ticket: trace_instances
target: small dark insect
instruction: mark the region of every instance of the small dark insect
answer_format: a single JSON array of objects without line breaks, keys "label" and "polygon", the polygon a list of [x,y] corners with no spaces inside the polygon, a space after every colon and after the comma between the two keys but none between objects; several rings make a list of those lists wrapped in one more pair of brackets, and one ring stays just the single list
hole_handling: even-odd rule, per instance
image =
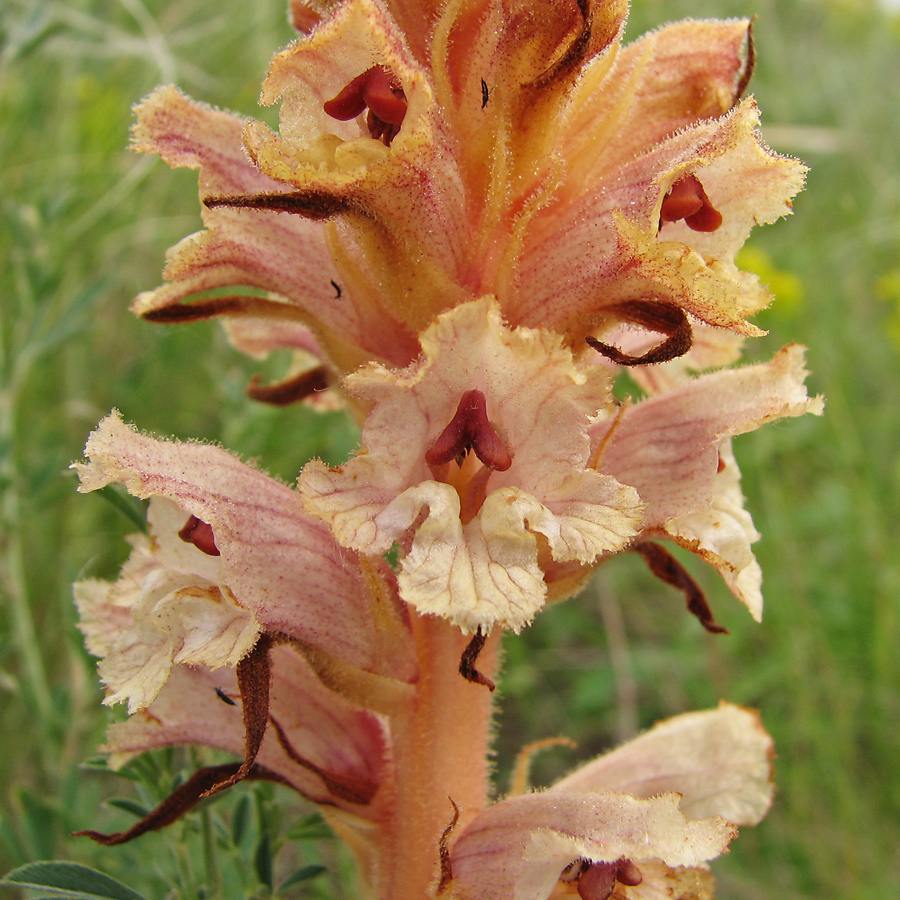
[{"label": "small dark insect", "polygon": [[333,280],[330,280],[330,283],[335,290],[336,291],[336,295],[334,299],[338,299],[341,297],[342,293],[341,287]]},{"label": "small dark insect", "polygon": [[482,100],[482,104],[481,108],[484,109],[489,101],[489,90],[487,85],[484,79],[481,79]]},{"label": "small dark insect", "polygon": [[215,691],[220,700],[229,705],[234,706],[236,705],[235,701],[228,696],[221,688],[215,686]]}]

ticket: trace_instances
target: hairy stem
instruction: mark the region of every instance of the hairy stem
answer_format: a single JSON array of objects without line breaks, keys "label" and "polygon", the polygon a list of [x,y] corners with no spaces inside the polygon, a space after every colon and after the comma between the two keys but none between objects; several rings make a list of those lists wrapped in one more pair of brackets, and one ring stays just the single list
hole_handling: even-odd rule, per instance
[{"label": "hairy stem", "polygon": [[[413,624],[420,670],[415,703],[391,721],[394,733],[395,791],[392,827],[386,830],[383,843],[380,885],[380,900],[424,900],[431,895],[441,876],[441,840],[455,816],[454,803],[460,812],[457,825],[445,836],[449,845],[487,801],[489,788],[489,746],[492,718],[492,694],[486,686],[466,681],[459,673],[460,659],[471,638],[439,617],[414,615]],[[495,674],[498,664],[499,630],[488,638],[478,660],[478,669],[489,678]]]}]

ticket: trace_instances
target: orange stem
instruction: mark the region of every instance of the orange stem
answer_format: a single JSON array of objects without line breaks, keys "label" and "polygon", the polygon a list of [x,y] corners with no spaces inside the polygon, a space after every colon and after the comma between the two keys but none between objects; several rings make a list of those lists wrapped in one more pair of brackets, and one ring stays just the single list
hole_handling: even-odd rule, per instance
[{"label": "orange stem", "polygon": [[[492,695],[486,686],[466,681],[459,673],[460,660],[470,638],[440,617],[413,615],[412,628],[416,643],[420,672],[414,705],[391,720],[395,782],[392,822],[382,830],[379,900],[425,900],[431,896],[440,876],[440,841],[454,815],[453,802],[460,809],[459,821],[447,840],[450,845],[488,800],[490,771],[488,756],[492,719]],[[500,629],[495,629],[478,657],[478,669],[489,678],[497,672]]]}]

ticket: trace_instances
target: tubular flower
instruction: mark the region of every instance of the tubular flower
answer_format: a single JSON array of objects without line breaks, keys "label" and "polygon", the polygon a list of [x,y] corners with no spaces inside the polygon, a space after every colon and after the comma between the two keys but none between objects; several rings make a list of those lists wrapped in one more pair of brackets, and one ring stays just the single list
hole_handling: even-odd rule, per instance
[{"label": "tubular flower", "polygon": [[673,896],[690,900],[711,898],[712,879],[704,863],[724,852],[740,825],[755,825],[766,815],[772,800],[771,765],[772,743],[755,713],[724,703],[716,710],[678,716],[658,724],[644,735],[580,768],[546,791],[507,798],[480,812],[455,839],[443,868],[439,895],[459,900],[544,900],[578,895],[584,900],[645,900]]},{"label": "tubular flower", "polygon": [[806,395],[803,348],[791,344],[766,363],[707,374],[690,380],[683,376],[673,383],[666,382],[666,389],[626,409],[619,418],[602,420],[591,428],[592,443],[600,453],[599,466],[625,484],[635,487],[646,505],[643,529],[636,546],[659,539],[674,541],[716,567],[734,594],[744,603],[757,621],[762,616],[761,574],[750,547],[760,537],[743,507],[739,472],[731,449],[730,438],[781,418],[822,413],[823,399]]},{"label": "tubular flower", "polygon": [[110,835],[84,832],[102,843],[118,844],[170,823],[202,799],[245,778],[262,778],[289,785],[314,802],[349,812],[351,818],[376,819],[385,814],[376,796],[389,776],[384,768],[389,740],[381,714],[410,699],[417,671],[412,638],[387,566],[361,563],[354,553],[337,547],[324,525],[304,512],[297,493],[216,447],[157,440],[136,433],[115,413],[104,420],[86,444],[87,463],[77,464],[83,492],[119,481],[135,496],[149,499],[149,535],[132,537],[133,551],[116,583],[89,579],[76,585],[75,592],[89,651],[100,658],[99,671],[108,691],[107,704],[127,700],[130,719],[112,727],[108,746],[114,766],[151,747],[193,742],[240,754],[244,762],[201,769],[160,806],[126,831]]},{"label": "tubular flower", "polygon": [[[120,481],[135,497],[150,498],[150,539],[140,537],[118,583],[84,582],[76,589],[85,611],[87,636],[97,635],[105,659],[100,671],[112,692],[107,703],[128,699],[132,712],[153,701],[174,665],[235,666],[264,633],[279,635],[367,672],[411,677],[412,659],[397,636],[402,630],[397,609],[373,604],[370,586],[351,552],[338,548],[324,524],[304,512],[298,493],[214,446],[158,440],[137,433],[115,413],[103,420],[86,444],[87,463],[77,464],[83,493]],[[99,604],[112,611],[110,618],[89,613]],[[115,631],[119,636],[114,642],[101,634]]]},{"label": "tubular flower", "polygon": [[[161,88],[137,108],[134,148],[158,153],[172,165],[199,168],[206,231],[185,240],[170,254],[165,285],[136,299],[135,312],[161,322],[224,315],[237,345],[263,352],[278,346],[312,352],[334,377],[371,360],[402,368],[419,355],[417,337],[440,313],[484,295],[494,295],[508,324],[551,329],[580,351],[584,337],[605,338],[622,321],[678,337],[646,362],[677,356],[689,349],[692,326],[700,321],[750,336],[761,332],[745,319],[768,303],[769,295],[753,276],[737,270],[733,258],[753,226],[784,216],[803,181],[803,166],[766,150],[758,136],[758,114],[752,99],[741,99],[753,67],[749,22],[679,22],[622,48],[625,0],[554,0],[538,8],[524,0],[455,0],[442,5],[383,0],[294,3],[291,12],[302,37],[275,58],[262,89],[263,104],[281,103],[279,131],[195,103],[171,88]],[[298,398],[311,391],[310,361],[291,381]],[[210,297],[208,291],[231,287],[232,295]]]},{"label": "tubular flower", "polygon": [[[373,801],[386,776],[384,764],[387,738],[377,714],[357,708],[324,686],[300,654],[284,644],[271,653],[271,678],[267,733],[255,758],[255,765],[318,804],[340,807],[366,819],[377,814],[379,803]],[[215,671],[205,667],[179,665],[173,669],[165,686],[147,708],[110,727],[104,751],[110,755],[110,767],[119,768],[135,755],[159,747],[192,744],[206,746],[244,756],[245,744],[241,695],[234,666]],[[95,643],[89,648],[96,654],[103,653],[103,646]],[[103,607],[93,607],[96,613],[104,612]]]},{"label": "tubular flower", "polygon": [[468,631],[488,631],[495,623],[517,630],[530,621],[546,597],[542,558],[588,564],[602,555],[620,551],[639,530],[643,508],[636,492],[591,469],[588,429],[598,412],[610,407],[610,375],[599,367],[578,368],[558,336],[543,331],[505,328],[496,302],[483,298],[442,315],[422,336],[423,356],[399,372],[373,365],[347,378],[344,386],[357,401],[371,408],[362,435],[364,450],[337,470],[313,461],[303,471],[299,485],[309,510],[329,522],[339,543],[366,554],[384,554],[397,542],[403,551],[398,580],[402,598],[422,612],[441,615]]}]

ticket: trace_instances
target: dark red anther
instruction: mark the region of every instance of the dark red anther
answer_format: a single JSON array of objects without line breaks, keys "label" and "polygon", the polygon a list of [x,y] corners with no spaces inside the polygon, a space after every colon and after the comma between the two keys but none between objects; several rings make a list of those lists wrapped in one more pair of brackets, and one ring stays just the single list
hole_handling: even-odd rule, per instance
[{"label": "dark red anther", "polygon": [[368,108],[367,125],[371,136],[389,145],[398,132],[406,114],[408,104],[404,93],[397,79],[389,69],[383,66],[374,66],[355,78],[332,99],[324,104],[326,114],[341,121],[347,121],[356,117]]},{"label": "dark red anther", "polygon": [[192,514],[183,528],[179,531],[178,536],[184,541],[192,544],[204,553],[211,556],[219,556],[220,552],[216,545],[212,527]]},{"label": "dark red anther", "polygon": [[455,459],[460,462],[469,450],[474,450],[479,460],[486,466],[497,471],[504,471],[510,467],[513,459],[488,419],[484,394],[480,390],[474,389],[464,393],[453,418],[425,455],[426,462],[433,466],[442,465]]},{"label": "dark red anther", "polygon": [[694,175],[686,175],[673,184],[662,203],[660,215],[662,221],[671,222],[682,220],[693,230],[701,232],[714,232],[722,225],[722,215],[714,208],[701,183]]},{"label": "dark red anther", "polygon": [[636,865],[629,859],[621,859],[615,862],[609,863],[604,862],[592,864],[581,873],[578,882],[578,893],[582,900],[606,900],[612,895],[616,882],[628,886],[636,886],[642,883],[642,874]]},{"label": "dark red anther", "polygon": [[617,863],[594,863],[581,874],[577,884],[578,894],[583,900],[608,900],[616,884]]},{"label": "dark red anther", "polygon": [[643,880],[642,874],[637,866],[629,859],[622,859],[618,861],[616,871],[616,881],[627,886],[636,886],[641,884]]}]

